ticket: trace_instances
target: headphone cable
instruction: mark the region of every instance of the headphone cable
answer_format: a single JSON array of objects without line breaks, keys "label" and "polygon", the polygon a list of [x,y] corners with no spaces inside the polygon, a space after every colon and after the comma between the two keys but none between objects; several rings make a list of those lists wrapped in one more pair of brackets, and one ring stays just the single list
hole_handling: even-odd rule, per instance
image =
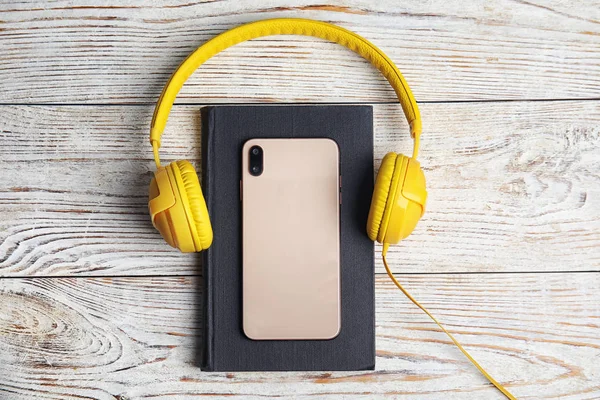
[{"label": "headphone cable", "polygon": [[386,256],[389,245],[387,243],[383,245],[382,257],[385,268],[388,275],[394,283],[408,299],[428,315],[451,340],[478,370],[501,392],[510,400],[517,400],[503,385],[498,382],[482,367],[477,362],[462,346],[454,337],[450,332],[446,330],[438,320],[423,306],[408,293],[395,277],[388,265]]}]

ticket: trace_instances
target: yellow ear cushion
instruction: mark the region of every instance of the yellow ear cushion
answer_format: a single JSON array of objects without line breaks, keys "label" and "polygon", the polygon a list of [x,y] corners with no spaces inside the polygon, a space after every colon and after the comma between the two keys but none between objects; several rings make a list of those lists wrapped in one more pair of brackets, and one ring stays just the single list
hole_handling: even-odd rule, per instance
[{"label": "yellow ear cushion", "polygon": [[378,173],[376,178],[374,190],[367,223],[367,232],[370,239],[374,241],[377,241],[381,224],[388,199],[391,183],[395,168],[396,158],[399,156],[395,153],[389,152],[383,159]]},{"label": "yellow ear cushion", "polygon": [[184,186],[185,194],[184,200],[187,196],[187,205],[192,217],[193,226],[198,236],[199,244],[201,248],[196,250],[202,250],[207,249],[211,245],[213,238],[213,233],[206,204],[196,172],[193,166],[186,160],[175,162]]}]

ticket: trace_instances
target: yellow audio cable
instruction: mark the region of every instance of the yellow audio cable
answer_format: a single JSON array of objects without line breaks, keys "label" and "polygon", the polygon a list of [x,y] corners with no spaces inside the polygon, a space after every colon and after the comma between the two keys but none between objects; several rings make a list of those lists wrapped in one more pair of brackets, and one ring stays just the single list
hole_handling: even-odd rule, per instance
[{"label": "yellow audio cable", "polygon": [[469,354],[452,334],[423,306],[415,299],[412,296],[399,282],[395,277],[388,265],[386,257],[387,251],[389,247],[387,243],[383,245],[382,257],[385,268],[388,275],[394,283],[410,301],[418,307],[429,316],[452,341],[469,360],[487,379],[491,383],[510,400],[517,400],[503,385],[498,382]]}]

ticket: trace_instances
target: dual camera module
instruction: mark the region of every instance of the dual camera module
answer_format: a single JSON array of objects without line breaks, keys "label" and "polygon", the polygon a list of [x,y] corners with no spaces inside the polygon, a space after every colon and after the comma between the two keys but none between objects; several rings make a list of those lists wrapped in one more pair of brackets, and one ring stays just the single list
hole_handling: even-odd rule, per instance
[{"label": "dual camera module", "polygon": [[252,176],[259,176],[263,173],[264,165],[264,154],[263,149],[259,146],[252,146],[249,151],[249,171]]}]

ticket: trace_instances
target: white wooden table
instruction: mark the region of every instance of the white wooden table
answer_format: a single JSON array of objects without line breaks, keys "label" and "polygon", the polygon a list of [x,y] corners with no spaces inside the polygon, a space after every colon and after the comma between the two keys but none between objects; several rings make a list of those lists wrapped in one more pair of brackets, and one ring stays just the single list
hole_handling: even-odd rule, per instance
[{"label": "white wooden table", "polygon": [[[446,324],[489,372],[520,398],[600,399],[600,3],[591,1],[423,1],[406,2],[357,0],[329,3],[314,0],[249,2],[227,1],[115,1],[57,0],[44,2],[6,0],[0,6],[0,399],[61,398],[131,399],[224,396],[247,399],[272,397],[323,398],[502,398],[422,312],[407,301],[385,276],[377,255],[377,371],[347,373],[202,373],[195,365],[195,350],[202,341],[198,314],[201,280],[198,255],[183,255],[167,246],[150,224],[147,213],[147,190],[153,169],[147,134],[154,103],[170,74],[188,53],[212,36],[244,22],[275,17],[303,17],[333,22],[362,34],[383,49],[399,65],[421,105],[424,126],[421,154],[430,193],[427,213],[414,234],[390,253],[391,264],[410,292]],[[178,98],[164,138],[164,160],[188,158],[198,165],[200,154],[199,109],[202,104],[250,102],[350,103],[373,104],[375,117],[375,164],[387,150],[411,151],[408,129],[392,91],[377,71],[352,52],[325,41],[299,37],[269,37],[241,44],[214,58],[194,74]]]}]

